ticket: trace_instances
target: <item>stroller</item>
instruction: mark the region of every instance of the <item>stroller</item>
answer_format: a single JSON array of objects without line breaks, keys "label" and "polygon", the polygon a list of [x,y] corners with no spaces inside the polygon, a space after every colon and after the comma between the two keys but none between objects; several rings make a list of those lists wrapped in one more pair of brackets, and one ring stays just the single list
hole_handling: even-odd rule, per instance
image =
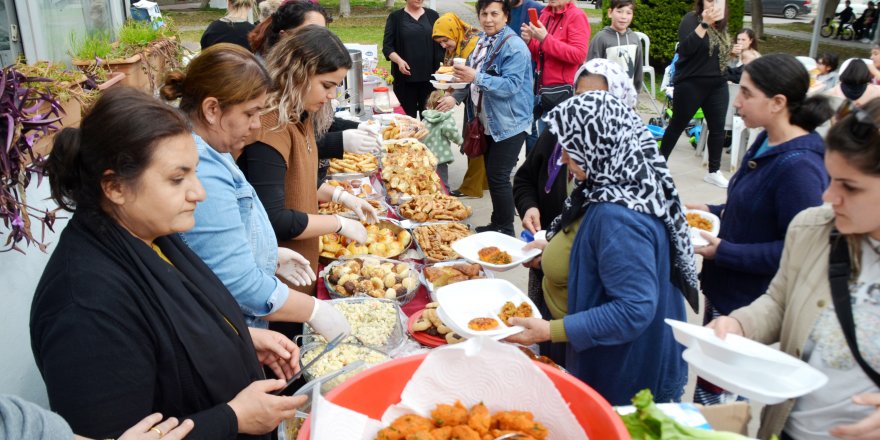
[{"label": "stroller", "polygon": [[[666,129],[673,113],[672,108],[672,103],[674,91],[673,82],[675,67],[679,55],[676,53],[669,65],[665,68],[660,87],[664,91],[665,97],[664,109],[659,110],[656,101],[652,95],[651,99],[659,116],[648,119],[648,128],[654,136],[657,141],[659,146]],[[689,137],[689,141],[694,149],[698,144],[702,130],[703,110],[699,108],[688,124],[685,131]]]}]

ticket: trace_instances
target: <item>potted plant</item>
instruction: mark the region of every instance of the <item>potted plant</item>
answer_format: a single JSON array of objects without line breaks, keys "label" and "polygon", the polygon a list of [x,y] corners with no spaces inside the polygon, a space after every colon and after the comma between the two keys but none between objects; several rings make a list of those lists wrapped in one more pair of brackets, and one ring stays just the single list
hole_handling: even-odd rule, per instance
[{"label": "potted plant", "polygon": [[[3,122],[0,126],[0,137],[5,142],[0,152],[0,216],[7,235],[5,242],[0,247],[0,251],[16,250],[24,253],[22,246],[37,245],[42,251],[46,250],[45,235],[46,229],[52,230],[57,210],[36,210],[27,204],[26,189],[35,175],[40,182],[43,176],[43,156],[35,152],[33,147],[41,139],[57,131],[61,112],[59,104],[50,93],[35,86],[52,80],[46,78],[28,77],[11,66],[3,69],[0,78],[3,93],[0,97],[0,110]],[[42,223],[41,239],[37,240],[31,232],[33,218]]]},{"label": "potted plant", "polygon": [[94,31],[87,34],[81,39],[73,32],[70,37],[72,63],[83,71],[89,71],[94,73],[101,69],[111,72],[118,72],[124,75],[121,84],[141,89],[147,91],[151,91],[149,87],[150,82],[142,65],[142,58],[139,51],[129,49],[117,43],[111,42],[110,33],[106,31]]}]

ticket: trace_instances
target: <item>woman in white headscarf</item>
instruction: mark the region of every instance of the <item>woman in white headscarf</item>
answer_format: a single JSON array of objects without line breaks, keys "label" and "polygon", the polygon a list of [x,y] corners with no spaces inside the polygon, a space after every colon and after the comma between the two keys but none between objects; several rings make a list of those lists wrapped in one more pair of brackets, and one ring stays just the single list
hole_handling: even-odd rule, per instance
[{"label": "woman in white headscarf", "polygon": [[[549,221],[561,214],[564,200],[568,197],[568,175],[565,165],[559,162],[561,152],[556,135],[545,129],[515,175],[513,188],[515,205],[522,220],[523,228],[533,234],[549,225]],[[637,94],[632,81],[618,65],[605,59],[593,59],[582,65],[574,76],[575,95],[592,90],[606,90],[623,101],[626,105],[633,107],[637,101]],[[539,257],[525,264],[530,269],[528,291],[529,297],[535,302],[545,315],[549,313],[545,307],[543,283],[544,276]],[[540,346],[542,354],[547,355],[560,365],[564,364],[564,344],[555,344],[547,343]]]},{"label": "woman in white headscarf", "polygon": [[[683,296],[696,309],[698,292],[693,252],[684,211],[671,176],[654,140],[637,114],[620,99],[606,91],[591,91],[567,100],[547,115],[548,130],[556,135],[562,148],[561,158],[574,178],[575,186],[560,215],[551,224],[548,232],[549,242],[537,241],[532,246],[545,245],[542,264],[545,275],[545,299],[552,318],[548,321],[536,318],[512,318],[511,324],[525,326],[525,331],[507,340],[525,345],[548,341],[567,343],[565,369],[594,388],[613,405],[624,405],[641,389],[650,388],[657,401],[679,401],[687,380],[687,368],[681,357],[682,348],[674,339],[664,319],[686,320]],[[564,288],[558,289],[560,279],[565,279]]]}]

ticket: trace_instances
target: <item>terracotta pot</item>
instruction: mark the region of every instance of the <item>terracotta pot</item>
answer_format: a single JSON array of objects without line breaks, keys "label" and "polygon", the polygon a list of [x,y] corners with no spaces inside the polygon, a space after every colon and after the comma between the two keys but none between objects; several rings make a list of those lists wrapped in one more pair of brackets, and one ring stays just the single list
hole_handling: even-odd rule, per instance
[{"label": "terracotta pot", "polygon": [[100,84],[98,84],[97,89],[103,91],[115,86],[116,85],[121,83],[121,81],[125,79],[125,74],[118,72],[110,72],[106,81]]},{"label": "terracotta pot", "polygon": [[168,39],[154,41],[144,50],[143,55],[145,57],[149,74],[152,79],[152,83],[155,89],[154,91],[162,87],[166,73],[173,67],[168,65],[167,58],[160,52],[175,44],[172,40]]},{"label": "terracotta pot", "polygon": [[[143,64],[143,58],[141,54],[136,54],[133,56],[125,59],[107,60],[104,65],[111,73],[116,72],[122,73],[124,77],[120,82],[120,84],[140,89],[146,92],[151,93],[150,79]],[[88,67],[92,65],[95,61],[73,60],[73,64],[84,70]]]}]

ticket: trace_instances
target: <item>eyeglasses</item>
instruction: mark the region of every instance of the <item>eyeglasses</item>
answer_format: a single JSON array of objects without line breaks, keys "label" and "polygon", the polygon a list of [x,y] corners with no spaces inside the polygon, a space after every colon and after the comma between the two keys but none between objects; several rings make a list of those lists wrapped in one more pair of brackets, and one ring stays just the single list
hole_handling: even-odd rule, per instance
[{"label": "eyeglasses", "polygon": [[848,121],[851,134],[857,138],[864,138],[873,132],[876,134],[880,128],[871,115],[867,111],[860,107],[855,105],[854,101],[846,100],[838,109],[835,119],[839,122],[845,117],[852,115],[852,118]]}]

